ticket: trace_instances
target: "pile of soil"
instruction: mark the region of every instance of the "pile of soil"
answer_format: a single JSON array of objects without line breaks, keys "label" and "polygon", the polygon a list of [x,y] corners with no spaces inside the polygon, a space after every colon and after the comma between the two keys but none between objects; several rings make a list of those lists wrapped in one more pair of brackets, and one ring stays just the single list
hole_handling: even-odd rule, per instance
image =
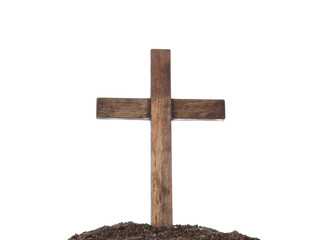
[{"label": "pile of soil", "polygon": [[128,222],[126,223],[122,223],[111,226],[105,226],[88,232],[84,232],[80,235],[76,234],[67,240],[70,240],[138,240],[157,240],[161,239],[176,240],[232,240],[260,240],[257,238],[252,238],[241,234],[235,231],[230,233],[223,233],[213,229],[203,227],[186,225],[175,225],[171,227],[164,227],[156,228],[148,224],[136,224],[132,222]]}]

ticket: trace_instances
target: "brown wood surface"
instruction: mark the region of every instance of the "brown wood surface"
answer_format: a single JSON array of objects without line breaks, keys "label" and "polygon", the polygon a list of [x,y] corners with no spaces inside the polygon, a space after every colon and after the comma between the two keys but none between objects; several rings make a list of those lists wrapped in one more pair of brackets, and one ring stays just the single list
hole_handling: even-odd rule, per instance
[{"label": "brown wood surface", "polygon": [[172,226],[173,221],[172,216],[172,177],[171,134],[171,89],[170,66],[170,50],[151,50],[151,225],[156,227],[167,226]]},{"label": "brown wood surface", "polygon": [[[112,118],[135,119],[151,119],[151,100],[147,98],[97,98],[97,118]],[[202,120],[221,119],[225,119],[225,104],[224,100],[206,100],[184,99],[171,99],[172,115],[172,119],[198,119]]]},{"label": "brown wood surface", "polygon": [[199,119],[203,120],[218,119],[224,119],[225,117],[225,101],[223,100],[209,100],[187,99],[172,99],[172,118],[175,119]]},{"label": "brown wood surface", "polygon": [[122,118],[127,119],[125,118],[134,119],[150,119],[151,115],[151,105],[150,99],[130,98],[97,98],[97,118]]},{"label": "brown wood surface", "polygon": [[172,158],[171,153],[172,149],[171,144],[171,119],[199,119],[203,120],[212,119],[225,119],[225,104],[224,100],[208,100],[186,99],[171,99],[170,55],[170,50],[151,50],[151,98],[97,98],[97,118],[111,118],[134,119],[151,119],[151,224],[156,227],[167,226],[171,226],[173,221],[172,216]]}]

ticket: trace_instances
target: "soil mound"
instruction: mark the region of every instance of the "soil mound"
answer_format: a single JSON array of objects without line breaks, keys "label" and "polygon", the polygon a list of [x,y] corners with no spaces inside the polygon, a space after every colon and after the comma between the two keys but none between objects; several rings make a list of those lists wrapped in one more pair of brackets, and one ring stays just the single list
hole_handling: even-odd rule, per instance
[{"label": "soil mound", "polygon": [[123,240],[157,240],[161,239],[176,240],[240,240],[260,240],[257,238],[252,238],[241,234],[235,231],[228,233],[223,233],[213,229],[204,227],[185,225],[175,225],[171,227],[164,227],[156,228],[148,224],[138,224],[132,222],[122,223],[111,226],[105,226],[88,232],[84,232],[80,235],[76,234],[67,240]]}]

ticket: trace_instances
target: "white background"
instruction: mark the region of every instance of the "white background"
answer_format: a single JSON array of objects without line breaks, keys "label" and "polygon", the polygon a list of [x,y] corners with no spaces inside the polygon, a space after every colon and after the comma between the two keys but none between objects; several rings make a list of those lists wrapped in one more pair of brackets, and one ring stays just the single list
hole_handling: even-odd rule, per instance
[{"label": "white background", "polygon": [[173,157],[173,190],[174,224],[196,224],[227,232],[235,230],[253,237],[264,239],[310,239],[314,237],[315,210],[314,182],[315,98],[313,83],[315,79],[315,1],[191,1],[64,1],[17,1],[1,0],[0,6],[0,239],[62,240],[81,232],[126,221],[150,223],[150,121],[96,120],[96,97],[150,97],[150,48],[171,48],[172,60],[172,98],[226,99],[226,121],[176,121],[172,123]]}]

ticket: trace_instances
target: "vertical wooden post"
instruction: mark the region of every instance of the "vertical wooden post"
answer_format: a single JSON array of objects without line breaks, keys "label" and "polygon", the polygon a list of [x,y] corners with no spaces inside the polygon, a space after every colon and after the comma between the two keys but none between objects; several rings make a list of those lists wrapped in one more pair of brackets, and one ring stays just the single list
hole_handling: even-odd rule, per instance
[{"label": "vertical wooden post", "polygon": [[156,227],[165,226],[170,226],[173,224],[172,213],[172,167],[171,144],[171,88],[170,65],[170,50],[161,50],[153,49],[151,52],[151,225]]}]

